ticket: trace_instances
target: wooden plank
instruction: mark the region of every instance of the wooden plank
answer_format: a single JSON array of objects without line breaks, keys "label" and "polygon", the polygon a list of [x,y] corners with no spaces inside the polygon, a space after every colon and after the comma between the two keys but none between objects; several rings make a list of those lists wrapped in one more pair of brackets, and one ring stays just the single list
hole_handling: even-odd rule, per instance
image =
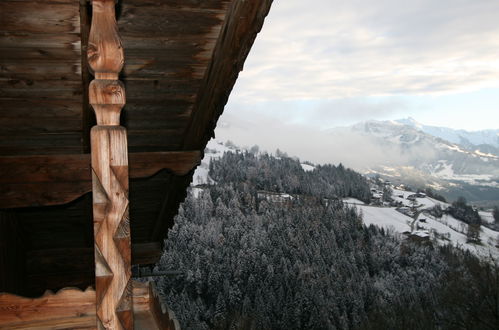
[{"label": "wooden plank", "polygon": [[23,60],[16,61],[12,60],[2,60],[0,56],[0,77],[13,80],[38,81],[46,80],[72,81],[77,81],[80,79],[81,69],[81,63],[75,57],[64,61]]},{"label": "wooden plank", "polygon": [[[41,4],[49,5],[60,4],[74,4],[74,0],[3,0],[13,3],[21,3],[24,5],[28,2],[35,2]],[[90,1],[88,0],[79,0],[82,1]]]},{"label": "wooden plank", "polygon": [[135,328],[138,329],[163,330],[164,329],[169,330],[180,329],[180,326],[173,313],[167,306],[164,306],[160,299],[157,291],[153,282],[147,283],[134,282],[134,304]]},{"label": "wooden plank", "polygon": [[227,4],[231,0],[170,0],[166,1],[162,0],[130,0],[126,2],[134,6],[163,6],[179,10],[184,10],[191,11],[196,10],[205,12],[214,11],[222,11],[226,9]]},{"label": "wooden plank", "polygon": [[[199,55],[207,52],[207,48],[212,51],[212,47],[206,47],[207,40],[201,40],[198,42],[183,42],[185,43],[166,41],[162,41],[156,45],[147,43],[147,39],[142,39],[142,46],[137,45],[130,49],[127,48],[127,61],[138,59],[153,60],[166,66],[183,65],[193,65],[204,61],[209,62],[209,56],[203,57]],[[159,40],[152,38],[148,38],[152,41]],[[40,57],[36,54],[33,54],[34,57]],[[214,46],[214,40],[212,40],[213,44]],[[139,42],[135,41],[136,44]]]},{"label": "wooden plank", "polygon": [[202,75],[206,66],[197,66],[187,67],[178,65],[176,66],[157,65],[154,60],[148,60],[139,58],[128,60],[123,72],[126,77],[137,78],[164,78],[169,79],[188,78],[192,77],[197,79],[202,78]]},{"label": "wooden plank", "polygon": [[35,121],[41,118],[50,119],[65,118],[63,119],[79,118],[81,110],[81,102],[77,100],[70,102],[68,100],[42,99],[31,98],[29,99],[0,99],[0,118],[25,118],[30,121]]},{"label": "wooden plank", "polygon": [[63,329],[76,328],[80,329],[85,328],[89,329],[95,326],[95,292],[90,288],[84,291],[76,289],[64,289],[55,294],[48,292],[39,298],[25,298],[9,294],[0,294],[0,329]]},{"label": "wooden plank", "polygon": [[202,10],[181,10],[162,4],[155,4],[147,6],[138,6],[129,2],[123,2],[122,9],[119,21],[119,28],[124,39],[128,37],[153,36],[177,36],[181,35],[188,38],[193,36],[216,37],[218,36],[217,26],[219,28],[224,17],[225,10],[216,11]]},{"label": "wooden plank", "polygon": [[[73,181],[91,181],[90,160],[90,154],[77,154],[73,155],[22,156],[8,156],[0,157],[0,172],[5,175],[0,176],[0,184],[19,183],[30,183],[47,182],[51,183]],[[151,176],[163,169],[167,169],[178,175],[185,175],[200,163],[201,151],[180,151],[178,152],[136,153],[129,154],[130,164],[130,178],[142,178]]]},{"label": "wooden plank", "polygon": [[141,100],[154,99],[158,102],[174,99],[185,99],[194,101],[195,97],[200,85],[200,80],[185,81],[185,83],[178,83],[180,82],[173,83],[168,80],[157,79],[153,80],[131,80],[127,81],[127,87],[131,90],[128,94],[128,99],[134,99],[139,105]]},{"label": "wooden plank", "polygon": [[161,115],[158,114],[155,121],[140,120],[140,117],[133,117],[126,116],[123,121],[124,123],[128,123],[127,127],[132,130],[138,131],[151,130],[163,130],[177,132],[182,133],[185,129],[189,121],[189,114],[184,115],[175,117],[171,117],[166,114],[162,113]]},{"label": "wooden plank", "polygon": [[17,44],[17,47],[10,47],[2,48],[2,56],[1,63],[7,63],[11,61],[31,60],[32,61],[67,61],[72,58],[77,54],[79,54],[79,47],[68,45],[68,47],[53,48],[43,47],[45,48],[23,47]]},{"label": "wooden plank", "polygon": [[30,1],[29,4],[23,4],[21,10],[19,2],[5,1],[0,2],[1,21],[2,31],[11,31],[17,34],[26,33],[40,34],[53,33],[63,34],[66,33],[79,33],[79,23],[78,2],[76,1],[65,3],[59,3],[49,6],[38,1]]},{"label": "wooden plank", "polygon": [[52,118],[31,116],[25,117],[17,116],[19,117],[0,117],[0,127],[2,134],[0,135],[20,134],[35,135],[39,133],[56,133],[81,132],[81,118]]},{"label": "wooden plank", "polygon": [[[159,118],[158,121],[166,120],[166,116],[172,116],[173,118],[177,118],[190,117],[192,109],[192,104],[188,102],[177,103],[173,102],[170,102],[165,104],[150,103],[150,104],[145,103],[137,104],[128,104],[125,108],[123,113],[125,117],[121,119],[126,121],[127,117],[130,120],[138,121],[142,121],[151,118]],[[0,103],[1,106],[1,100]]]},{"label": "wooden plank", "polygon": [[80,38],[78,34],[70,34],[48,33],[41,34],[27,33],[16,34],[14,30],[9,32],[2,30],[0,37],[0,49],[5,50],[12,48],[17,48],[38,50],[41,52],[50,52],[63,49],[70,50],[80,53]]},{"label": "wooden plank", "polygon": [[31,134],[27,134],[27,132],[10,132],[3,134],[3,129],[0,132],[0,155],[4,156],[25,155],[36,155],[42,153],[46,155],[55,154],[76,154],[81,152],[81,132],[66,132],[54,133],[38,132]]},{"label": "wooden plank", "polygon": [[56,80],[42,80],[20,79],[0,79],[0,98],[19,98],[23,99],[34,98],[39,98],[62,99],[66,100],[81,99],[82,92],[81,81],[65,80],[66,81]]},{"label": "wooden plank", "polygon": [[179,176],[184,176],[195,168],[201,161],[201,151],[189,151],[185,152],[179,151],[173,151],[169,152],[143,153],[130,153],[130,178],[143,178],[151,176],[161,170],[166,169]]},{"label": "wooden plank", "polygon": [[[216,43],[216,38],[208,38],[204,36],[197,38],[183,38],[182,34],[175,37],[153,36],[146,35],[141,37],[136,37],[130,36],[122,39],[125,49],[127,49],[127,61],[128,61],[130,51],[136,54],[135,56],[140,57],[139,49],[146,53],[150,50],[156,52],[168,53],[170,55],[175,57],[184,56],[190,56],[193,54],[200,53],[208,49],[214,50],[213,49]],[[7,43],[8,41],[2,41],[2,37],[0,35],[0,46],[2,46],[2,42]]]},{"label": "wooden plank", "polygon": [[[81,152],[81,145],[67,146],[57,146],[55,147],[49,143],[45,146],[41,146],[17,145],[12,146],[0,147],[0,155],[7,155],[11,156],[20,155],[34,155],[39,154],[42,150],[45,155],[70,154],[73,154]],[[27,136],[27,139],[35,140],[39,137],[35,135]],[[81,139],[77,140],[81,142]]]},{"label": "wooden plank", "polygon": [[6,184],[0,187],[0,208],[6,209],[13,208],[46,206],[64,204],[69,202],[92,190],[90,181],[81,182],[67,181],[66,182],[40,183],[32,183]]},{"label": "wooden plank", "polygon": [[[64,329],[96,329],[96,292],[89,287],[84,291],[72,288],[65,288],[55,294],[49,291],[39,298],[26,298],[6,293],[0,294],[0,329],[34,329],[41,330]],[[133,298],[133,309],[136,320],[132,326],[136,329],[150,329],[179,330],[179,325],[172,312],[160,302],[156,289],[152,284],[132,282],[130,293]]]}]

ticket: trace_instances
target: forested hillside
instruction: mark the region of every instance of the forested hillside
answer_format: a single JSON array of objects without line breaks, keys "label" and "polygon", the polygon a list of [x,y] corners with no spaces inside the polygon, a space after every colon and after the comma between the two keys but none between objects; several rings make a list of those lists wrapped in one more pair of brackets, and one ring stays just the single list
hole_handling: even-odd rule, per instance
[{"label": "forested hillside", "polygon": [[[496,266],[480,261],[468,253],[449,247],[436,247],[398,240],[375,226],[365,227],[356,211],[343,205],[340,198],[348,196],[366,200],[370,189],[362,176],[341,166],[320,166],[309,172],[304,171],[299,161],[284,157],[276,158],[268,155],[244,153],[227,153],[219,160],[211,159],[209,176],[217,183],[206,186],[198,195],[190,194],[180,209],[174,227],[170,230],[164,254],[157,268],[161,270],[180,270],[184,275],[157,279],[161,293],[185,329],[496,329],[499,322],[499,308],[497,302],[499,279]],[[292,194],[289,199],[267,199],[261,191]]]},{"label": "forested hillside", "polygon": [[244,182],[254,189],[303,195],[327,198],[354,197],[368,203],[371,197],[369,186],[365,178],[358,173],[341,165],[337,166],[329,165],[319,165],[312,171],[304,171],[299,161],[288,157],[274,157],[267,154],[257,155],[247,152],[234,153],[228,152],[220,159],[210,162],[210,175],[215,181],[223,183],[237,183]]}]

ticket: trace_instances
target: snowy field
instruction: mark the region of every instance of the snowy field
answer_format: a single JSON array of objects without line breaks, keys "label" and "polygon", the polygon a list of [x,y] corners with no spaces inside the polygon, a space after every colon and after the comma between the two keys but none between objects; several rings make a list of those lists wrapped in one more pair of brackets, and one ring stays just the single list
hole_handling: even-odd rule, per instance
[{"label": "snowy field", "polygon": [[[422,237],[427,236],[440,244],[446,244],[451,243],[454,245],[470,251],[479,256],[485,258],[491,257],[496,260],[499,260],[499,232],[490,229],[481,225],[480,234],[480,244],[468,243],[466,234],[468,226],[467,224],[445,213],[441,218],[436,218],[428,214],[427,210],[439,203],[444,210],[450,205],[425,196],[424,198],[416,198],[416,206],[418,215],[416,220],[408,216],[397,211],[395,207],[388,207],[372,206],[366,205],[362,202],[353,198],[347,198],[343,199],[345,204],[356,208],[362,212],[363,220],[366,225],[375,225],[398,234],[409,232],[413,235],[417,235]],[[413,203],[406,198],[415,192],[393,189],[393,200],[401,202],[404,206],[411,207]],[[484,222],[493,222],[493,217],[491,212],[480,211],[479,214]]]},{"label": "snowy field", "polygon": [[479,214],[483,222],[486,222],[491,224],[494,223],[494,220],[492,212],[483,211],[479,211]]},{"label": "snowy field", "polygon": [[301,163],[302,168],[305,172],[312,171],[316,168],[315,167],[311,165],[302,163],[302,165]]},{"label": "snowy field", "polygon": [[348,204],[351,205],[365,205],[365,203],[364,202],[354,198],[345,198],[344,197],[343,202]]},{"label": "snowy field", "polygon": [[399,212],[394,208],[360,205],[356,205],[357,209],[362,212],[363,220],[366,225],[375,225],[396,233],[401,233],[412,230],[410,225],[413,219]]},{"label": "snowy field", "polygon": [[[415,194],[414,192],[395,189],[393,189],[393,193],[392,196],[393,200],[397,202],[401,202],[404,206],[408,206],[408,207],[412,206],[412,202],[406,198],[409,196]],[[449,204],[427,197],[423,197],[425,198],[416,198],[417,206],[419,207],[426,208],[430,208],[436,205],[437,204],[441,204],[442,208],[446,208]],[[399,196],[404,196],[402,197]]]}]

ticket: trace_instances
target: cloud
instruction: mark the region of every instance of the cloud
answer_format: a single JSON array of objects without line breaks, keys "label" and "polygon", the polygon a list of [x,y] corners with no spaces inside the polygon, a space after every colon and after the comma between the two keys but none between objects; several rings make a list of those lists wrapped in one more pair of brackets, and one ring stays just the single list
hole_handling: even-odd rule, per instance
[{"label": "cloud", "polygon": [[313,1],[293,0],[275,1],[262,31],[256,41],[234,91],[235,98],[249,102],[280,100],[304,100],[353,98],[371,96],[438,94],[472,90],[499,85],[499,26],[497,22],[499,2],[487,0],[441,0],[399,1],[389,0],[369,1],[317,0]]},{"label": "cloud", "polygon": [[285,151],[291,156],[296,156],[302,159],[321,164],[328,163],[336,164],[341,163],[357,170],[362,171],[378,164],[394,166],[405,165],[417,159],[420,161],[433,159],[435,155],[432,148],[426,145],[422,145],[418,147],[413,146],[410,150],[403,149],[400,145],[382,143],[370,136],[363,135],[348,128],[339,128],[332,130],[320,130],[313,126],[304,125],[280,121],[271,116],[262,114],[255,116],[251,111],[241,109],[236,115],[225,112],[218,125],[216,132],[216,138],[222,141],[230,140],[241,146],[248,146],[256,145],[269,152],[273,152],[277,149]]},{"label": "cloud", "polygon": [[264,116],[288,124],[301,124],[311,126],[321,129],[347,125],[360,121],[372,119],[374,113],[378,119],[389,119],[393,117],[404,117],[408,116],[407,111],[413,107],[412,103],[406,102],[405,98],[391,97],[375,97],[371,98],[358,97],[354,98],[310,100],[293,100],[248,102],[232,99],[224,113],[224,116],[237,116],[243,121],[251,118],[255,119]]}]

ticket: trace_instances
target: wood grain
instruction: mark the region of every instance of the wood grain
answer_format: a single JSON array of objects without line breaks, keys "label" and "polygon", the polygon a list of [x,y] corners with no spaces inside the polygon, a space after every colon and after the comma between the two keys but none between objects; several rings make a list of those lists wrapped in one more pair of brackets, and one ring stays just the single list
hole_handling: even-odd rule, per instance
[{"label": "wood grain", "polygon": [[[89,287],[84,291],[72,288],[65,288],[55,294],[48,291],[40,298],[26,298],[10,294],[0,294],[0,329],[33,329],[42,330],[65,329],[96,329],[96,292]],[[179,325],[172,312],[159,301],[157,291],[153,285],[139,282],[133,282],[130,289],[130,294],[133,298],[134,323],[129,328],[155,330],[180,330]]]}]

